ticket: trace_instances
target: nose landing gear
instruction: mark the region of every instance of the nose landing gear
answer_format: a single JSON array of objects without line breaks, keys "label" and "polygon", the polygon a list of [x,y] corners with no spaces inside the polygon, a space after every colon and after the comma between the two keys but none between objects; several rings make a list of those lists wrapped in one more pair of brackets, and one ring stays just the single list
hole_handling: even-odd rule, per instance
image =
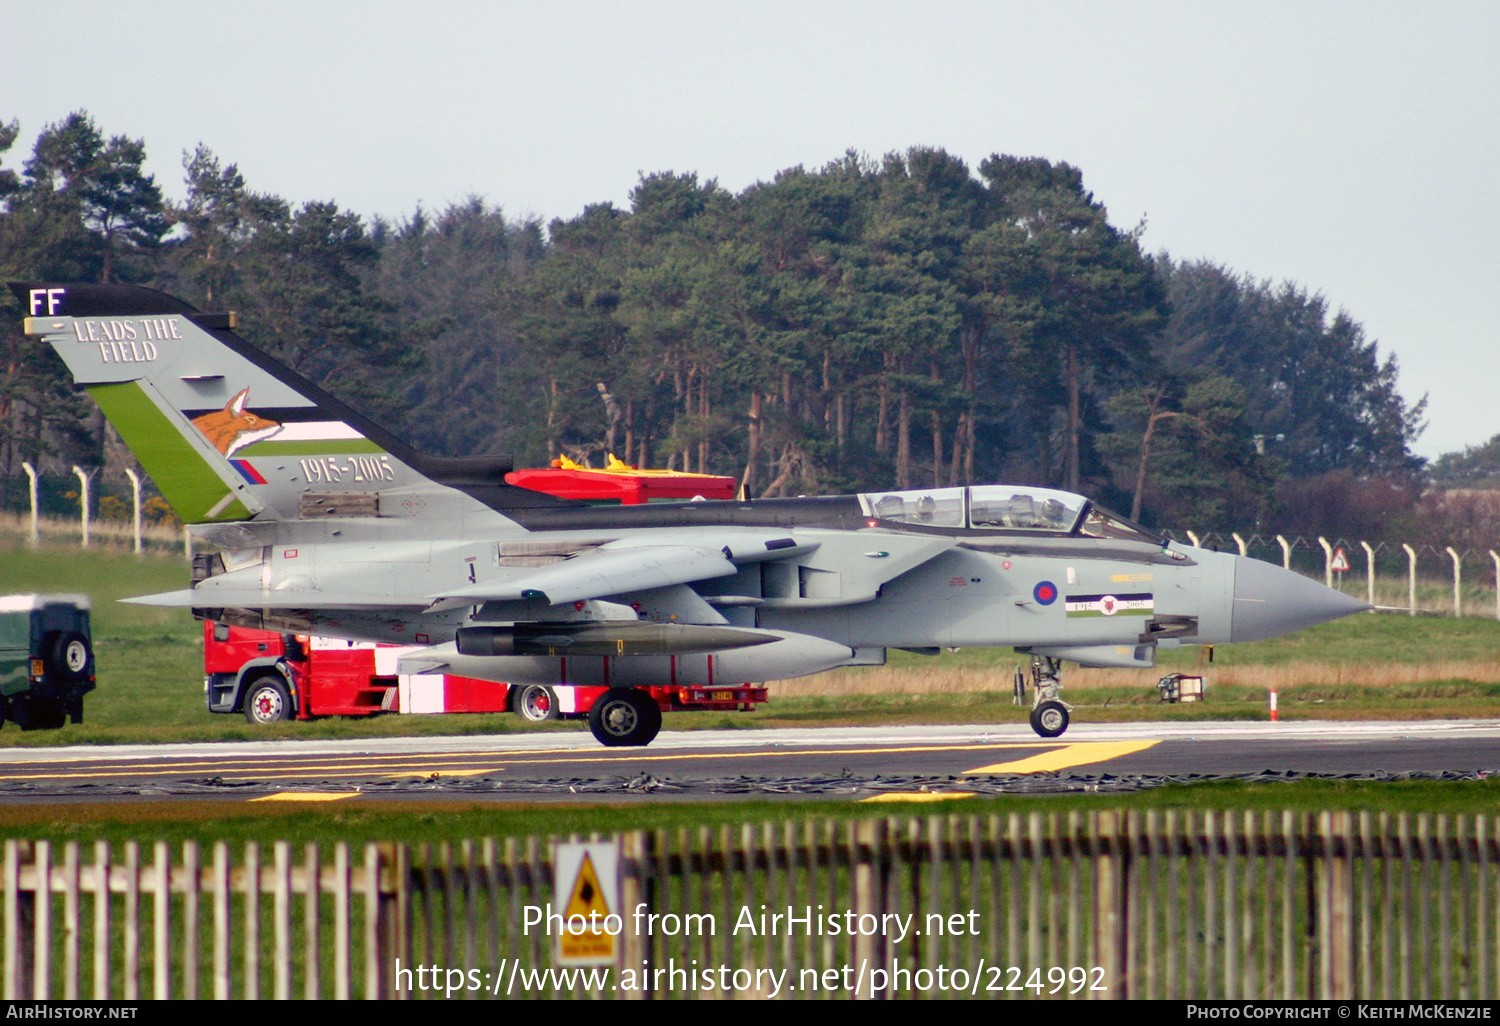
[{"label": "nose landing gear", "polygon": [[[1066,731],[1070,720],[1070,707],[1060,699],[1061,679],[1061,661],[1055,658],[1032,655],[1029,676],[1034,698],[1030,718],[1030,724],[1034,732],[1045,738],[1058,737]],[[1018,668],[1015,675],[1014,700],[1017,704],[1024,704],[1027,678]]]}]

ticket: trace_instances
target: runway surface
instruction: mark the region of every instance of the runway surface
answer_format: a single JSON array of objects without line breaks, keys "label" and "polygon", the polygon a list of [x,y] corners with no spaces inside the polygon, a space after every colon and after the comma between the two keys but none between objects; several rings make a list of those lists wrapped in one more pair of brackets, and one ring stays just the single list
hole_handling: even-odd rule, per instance
[{"label": "runway surface", "polygon": [[604,749],[588,733],[541,733],[454,737],[0,750],[0,802],[190,797],[244,800],[423,796],[513,801],[796,796],[850,799],[963,791],[1119,790],[1148,785],[1166,777],[1304,773],[1374,775],[1500,773],[1500,725],[1491,721],[1424,721],[1408,723],[1226,723],[1078,725],[1056,740],[1041,740],[1025,728],[1010,725],[663,732],[649,748]]}]

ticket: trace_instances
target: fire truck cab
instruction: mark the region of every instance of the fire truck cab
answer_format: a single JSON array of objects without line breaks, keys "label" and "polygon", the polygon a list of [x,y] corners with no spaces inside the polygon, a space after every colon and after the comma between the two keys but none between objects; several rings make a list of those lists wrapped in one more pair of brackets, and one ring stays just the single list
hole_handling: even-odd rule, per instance
[{"label": "fire truck cab", "polygon": [[328,716],[366,716],[384,711],[412,713],[508,711],[510,685],[443,674],[399,675],[395,665],[407,648],[254,630],[205,620],[205,693],[208,710],[220,713],[241,712],[253,724]]}]

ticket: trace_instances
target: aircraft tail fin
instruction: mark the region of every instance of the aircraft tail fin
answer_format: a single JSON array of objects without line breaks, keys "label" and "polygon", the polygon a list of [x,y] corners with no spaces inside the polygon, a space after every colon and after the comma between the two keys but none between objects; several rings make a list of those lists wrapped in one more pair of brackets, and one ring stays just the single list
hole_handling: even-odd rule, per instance
[{"label": "aircraft tail fin", "polygon": [[449,459],[419,453],[321,388],[237,336],[234,314],[206,313],[159,291],[133,285],[10,283],[26,314],[25,333],[48,341],[63,359],[77,383],[89,392],[184,523],[197,524],[344,518],[450,516],[486,507],[494,511],[570,503],[503,483],[511,462],[505,457]]}]

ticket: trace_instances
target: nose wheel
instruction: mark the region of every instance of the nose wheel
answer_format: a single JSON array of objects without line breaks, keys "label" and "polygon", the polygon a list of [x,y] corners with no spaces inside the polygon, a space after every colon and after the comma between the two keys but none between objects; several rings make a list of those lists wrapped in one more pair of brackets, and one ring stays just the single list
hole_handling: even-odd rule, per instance
[{"label": "nose wheel", "polygon": [[1044,738],[1051,738],[1059,736],[1065,732],[1069,723],[1069,713],[1067,707],[1059,701],[1047,701],[1039,704],[1031,711],[1030,724],[1035,733]]},{"label": "nose wheel", "polygon": [[[1034,732],[1044,738],[1058,737],[1066,731],[1070,721],[1070,707],[1060,699],[1061,679],[1061,661],[1053,658],[1033,655],[1029,675],[1033,696],[1033,705],[1030,715],[1030,724]],[[1025,700],[1026,678],[1018,668],[1015,679],[1015,700],[1019,705]]]}]

